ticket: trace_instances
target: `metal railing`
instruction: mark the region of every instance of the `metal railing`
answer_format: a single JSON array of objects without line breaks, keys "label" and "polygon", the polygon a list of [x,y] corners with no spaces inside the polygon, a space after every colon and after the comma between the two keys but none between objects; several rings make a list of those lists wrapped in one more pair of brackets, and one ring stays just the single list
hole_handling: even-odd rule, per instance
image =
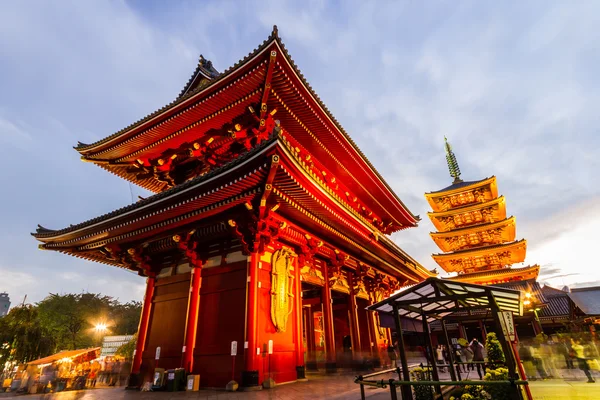
[{"label": "metal railing", "polygon": [[[376,381],[364,380],[366,379],[381,375],[392,373],[397,373],[399,379],[401,379],[402,367],[398,367],[375,372],[370,374],[364,375],[360,375],[355,378],[355,383],[358,383],[360,385],[361,399],[364,400],[365,398],[364,385],[371,386],[376,386],[371,383],[376,382],[384,382],[384,380]],[[415,368],[420,366],[420,364],[412,364],[408,365],[408,369]],[[393,381],[393,379],[390,380]]]},{"label": "metal railing", "polygon": [[[525,380],[517,380],[511,379],[507,380],[491,381],[476,380],[442,381],[425,380],[421,381],[405,381],[401,380],[402,368],[393,368],[365,375],[360,375],[356,377],[354,382],[360,385],[361,400],[365,400],[365,386],[385,389],[389,387],[392,400],[398,400],[398,394],[396,390],[397,387],[433,386],[457,386],[461,387],[470,386],[481,386],[485,387],[496,386],[510,386],[515,387],[517,391],[519,386],[525,386],[530,383]],[[399,380],[391,379],[387,379],[373,380],[369,378],[390,373],[397,373]],[[408,366],[409,370],[416,367],[425,367],[421,364],[413,364]],[[477,362],[465,363],[467,362],[458,364],[485,364],[485,362]],[[449,364],[444,364],[437,367],[449,367]],[[430,366],[425,368],[431,368]]]}]

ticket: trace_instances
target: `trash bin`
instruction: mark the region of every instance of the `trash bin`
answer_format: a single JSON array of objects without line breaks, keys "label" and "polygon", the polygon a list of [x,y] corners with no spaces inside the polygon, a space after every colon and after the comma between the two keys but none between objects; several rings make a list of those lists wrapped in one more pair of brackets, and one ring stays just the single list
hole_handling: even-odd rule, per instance
[{"label": "trash bin", "polygon": [[200,375],[188,375],[187,378],[187,385],[186,390],[189,391],[198,391],[199,387]]},{"label": "trash bin", "polygon": [[152,390],[162,390],[164,386],[165,380],[165,370],[162,368],[155,368],[154,372],[154,376],[152,384]]},{"label": "trash bin", "polygon": [[185,370],[182,368],[175,369],[171,369],[167,371],[166,391],[172,392],[177,391],[181,391],[185,390],[186,381],[185,380]]}]

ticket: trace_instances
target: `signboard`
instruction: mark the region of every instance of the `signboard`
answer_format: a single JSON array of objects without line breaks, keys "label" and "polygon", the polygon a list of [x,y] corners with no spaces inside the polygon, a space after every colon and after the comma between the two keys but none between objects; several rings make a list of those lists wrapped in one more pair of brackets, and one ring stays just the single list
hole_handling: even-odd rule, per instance
[{"label": "signboard", "polygon": [[269,340],[268,345],[268,354],[273,354],[273,340]]},{"label": "signboard", "polygon": [[160,353],[161,349],[162,348],[158,347],[157,346],[155,356],[155,360],[159,360],[160,357]]},{"label": "signboard", "polygon": [[168,372],[168,380],[174,380],[175,378],[175,374],[174,372],[170,372],[169,374]]},{"label": "signboard", "polygon": [[246,349],[250,346],[248,346],[248,342],[246,340],[244,343],[244,349]]},{"label": "signboard", "polygon": [[516,337],[515,332],[515,328],[513,318],[513,313],[510,311],[503,311],[498,313],[499,318],[504,336],[510,341],[515,341]]},{"label": "signboard", "polygon": [[236,356],[237,354],[237,341],[232,341],[231,344],[231,356]]}]

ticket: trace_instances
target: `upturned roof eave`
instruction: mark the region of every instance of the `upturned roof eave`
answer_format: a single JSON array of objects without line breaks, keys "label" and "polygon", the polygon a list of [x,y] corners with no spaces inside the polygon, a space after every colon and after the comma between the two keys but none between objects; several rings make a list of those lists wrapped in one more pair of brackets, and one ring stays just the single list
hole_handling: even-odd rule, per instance
[{"label": "upturned roof eave", "polygon": [[75,148],[83,157],[92,153],[96,153],[107,145],[129,137],[130,135],[143,130],[144,126],[148,125],[153,121],[160,119],[164,115],[174,112],[175,108],[182,107],[188,102],[192,102],[203,96],[202,94],[226,84],[229,79],[245,67],[251,60],[255,59],[264,52],[274,43],[282,50],[286,60],[317,106],[339,134],[340,138],[347,142],[365,164],[369,170],[390,194],[403,214],[403,222],[401,226],[416,227],[420,218],[411,212],[389,185],[351,138],[314,91],[292,59],[278,35],[277,29],[275,26],[270,36],[254,51],[212,80],[185,94],[169,104],[110,136],[91,144],[80,143]]}]

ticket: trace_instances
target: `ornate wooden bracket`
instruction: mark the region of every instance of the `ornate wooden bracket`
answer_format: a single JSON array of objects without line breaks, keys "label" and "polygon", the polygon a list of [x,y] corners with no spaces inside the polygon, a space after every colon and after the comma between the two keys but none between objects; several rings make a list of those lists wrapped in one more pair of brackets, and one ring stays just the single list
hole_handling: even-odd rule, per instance
[{"label": "ornate wooden bracket", "polygon": [[266,246],[270,245],[272,241],[279,237],[280,229],[284,229],[286,226],[285,222],[282,222],[271,216],[260,219],[250,213],[250,217],[237,220],[230,219],[228,223],[232,233],[240,240],[244,254],[248,255],[254,252],[263,253]]},{"label": "ornate wooden bracket", "polygon": [[195,229],[186,234],[186,237],[184,238],[177,234],[172,237],[173,241],[177,244],[177,248],[183,251],[191,266],[195,268],[201,268],[206,263],[207,259],[206,254],[202,257],[199,256],[199,253],[197,248],[198,244],[197,240],[192,239],[195,233]]},{"label": "ornate wooden bracket", "polygon": [[342,283],[343,279],[343,275],[342,268],[345,263],[350,257],[346,254],[341,252],[336,249],[334,251],[334,257],[330,258],[330,263],[328,267],[328,276],[330,287],[334,287],[337,283]]},{"label": "ornate wooden bracket", "polygon": [[115,261],[123,265],[132,270],[138,269],[138,274],[143,275],[141,276],[155,277],[156,273],[152,269],[150,264],[151,260],[148,256],[143,254],[143,247],[131,248],[124,252],[118,245],[109,245],[100,250],[109,259]]}]

